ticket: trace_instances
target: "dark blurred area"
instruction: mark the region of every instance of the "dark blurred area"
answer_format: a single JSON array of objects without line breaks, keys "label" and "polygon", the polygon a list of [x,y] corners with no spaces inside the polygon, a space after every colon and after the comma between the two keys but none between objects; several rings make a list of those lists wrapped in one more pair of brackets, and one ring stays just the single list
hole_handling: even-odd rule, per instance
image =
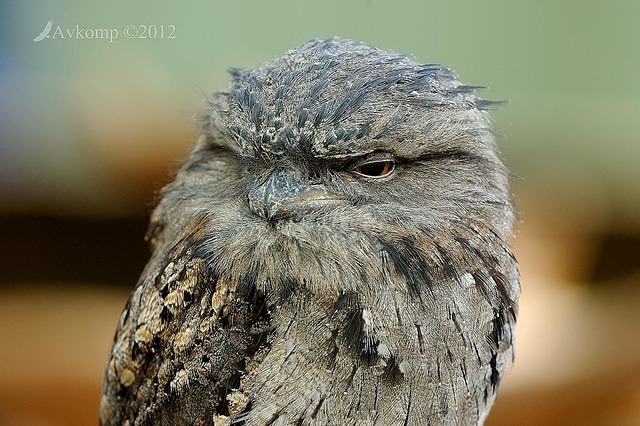
[{"label": "dark blurred area", "polygon": [[129,288],[137,281],[141,266],[147,262],[149,252],[142,238],[146,230],[147,216],[136,216],[121,218],[73,218],[31,214],[4,216],[0,225],[3,268],[0,272],[0,283],[22,282],[90,282],[101,285],[121,285]]},{"label": "dark blurred area", "polygon": [[[414,55],[421,61],[445,64],[455,69],[466,83],[490,86],[480,95],[510,102],[495,113],[495,126],[503,156],[513,175],[513,190],[521,214],[513,242],[522,269],[522,294],[515,365],[506,377],[487,425],[640,425],[640,225],[640,25],[640,2],[464,1],[408,1],[401,4],[371,0],[331,2],[193,2],[189,8],[163,0],[149,5],[123,2],[87,3],[39,1],[0,2],[0,343],[0,425],[71,425],[96,423],[102,371],[120,312],[150,253],[143,238],[159,189],[168,182],[197,137],[198,127],[193,118],[203,107],[206,94],[225,87],[228,68],[255,66],[309,39],[339,36]],[[49,36],[34,42],[52,21]]]}]

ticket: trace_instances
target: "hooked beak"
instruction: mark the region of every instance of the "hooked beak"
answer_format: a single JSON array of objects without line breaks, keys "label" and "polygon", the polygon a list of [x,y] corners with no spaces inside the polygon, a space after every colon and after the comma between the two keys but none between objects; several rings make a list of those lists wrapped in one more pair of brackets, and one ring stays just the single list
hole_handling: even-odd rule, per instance
[{"label": "hooked beak", "polygon": [[311,185],[303,184],[297,174],[291,171],[277,170],[261,185],[250,191],[248,198],[250,208],[257,215],[266,219],[271,220],[289,216],[297,212],[305,211],[330,201],[337,201],[343,199],[328,191],[321,185]]}]

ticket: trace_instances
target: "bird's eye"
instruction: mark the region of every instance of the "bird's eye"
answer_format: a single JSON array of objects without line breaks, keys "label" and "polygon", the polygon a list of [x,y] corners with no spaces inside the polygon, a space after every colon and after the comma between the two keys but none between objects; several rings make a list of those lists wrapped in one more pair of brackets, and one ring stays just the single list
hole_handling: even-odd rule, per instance
[{"label": "bird's eye", "polygon": [[389,176],[395,169],[395,161],[391,160],[379,160],[377,161],[373,161],[361,164],[353,168],[353,172],[360,175],[367,177],[377,178],[381,178]]}]

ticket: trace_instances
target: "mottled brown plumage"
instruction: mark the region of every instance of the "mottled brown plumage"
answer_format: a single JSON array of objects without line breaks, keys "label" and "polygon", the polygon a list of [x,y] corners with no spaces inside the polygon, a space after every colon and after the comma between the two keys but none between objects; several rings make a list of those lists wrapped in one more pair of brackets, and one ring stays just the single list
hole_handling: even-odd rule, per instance
[{"label": "mottled brown plumage", "polygon": [[516,263],[507,243],[513,218],[506,171],[498,158],[486,110],[489,105],[442,66],[417,64],[413,59],[346,40],[311,41],[258,68],[233,71],[229,88],[212,96],[202,121],[202,136],[153,213],[148,237],[153,254],[122,314],[106,370],[100,416],[101,424],[252,425],[480,425],[488,413],[504,370],[513,358],[513,337],[519,289]]}]

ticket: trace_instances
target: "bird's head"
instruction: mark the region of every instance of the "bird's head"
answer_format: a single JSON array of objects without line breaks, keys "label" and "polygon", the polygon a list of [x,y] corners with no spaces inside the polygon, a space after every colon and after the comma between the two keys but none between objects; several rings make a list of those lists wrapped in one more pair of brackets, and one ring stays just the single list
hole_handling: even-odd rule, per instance
[{"label": "bird's head", "polygon": [[213,95],[203,116],[202,136],[173,184],[168,187],[152,221],[151,242],[182,241],[182,246],[199,252],[211,264],[215,274],[236,281],[252,282],[265,292],[280,291],[294,281],[314,291],[332,294],[355,290],[362,282],[383,276],[389,267],[401,275],[443,273],[457,254],[486,243],[481,236],[491,233],[502,251],[512,220],[506,172],[499,160],[488,120],[488,103],[475,96],[474,87],[462,84],[450,70],[438,65],[421,65],[411,58],[350,41],[335,39],[309,42],[258,68],[233,71],[229,89]]}]

